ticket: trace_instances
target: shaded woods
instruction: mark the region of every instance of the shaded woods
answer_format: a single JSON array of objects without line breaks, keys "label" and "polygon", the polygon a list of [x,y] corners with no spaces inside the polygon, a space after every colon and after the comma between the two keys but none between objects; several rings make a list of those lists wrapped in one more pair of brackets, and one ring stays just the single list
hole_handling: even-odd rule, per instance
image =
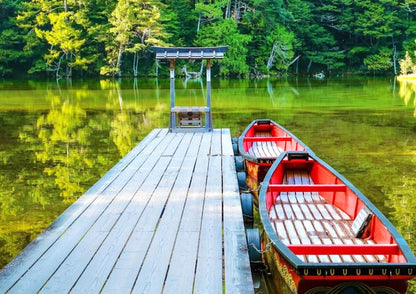
[{"label": "shaded woods", "polygon": [[[48,75],[55,77],[81,77],[102,75],[117,76],[131,76],[154,75],[158,68],[149,47],[153,45],[197,46],[229,45],[230,49],[220,66],[214,66],[214,73],[229,76],[304,74],[324,73],[328,75],[347,73],[399,74],[398,61],[405,57],[405,51],[414,52],[416,48],[414,41],[416,28],[416,1],[370,0],[248,0],[244,1],[226,0],[197,1],[181,0],[18,0],[0,0],[0,76],[19,76],[31,74],[41,77]],[[188,69],[194,67],[199,69],[200,64],[188,64]]]}]

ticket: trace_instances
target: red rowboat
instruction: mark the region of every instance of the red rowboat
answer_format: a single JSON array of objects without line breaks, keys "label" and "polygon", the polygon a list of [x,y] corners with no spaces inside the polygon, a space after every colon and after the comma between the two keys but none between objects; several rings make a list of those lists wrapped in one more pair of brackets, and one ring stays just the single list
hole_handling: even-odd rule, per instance
[{"label": "red rowboat", "polygon": [[259,185],[263,180],[268,170],[274,161],[282,152],[289,151],[307,151],[312,152],[307,146],[291,133],[274,121],[267,119],[259,119],[251,122],[239,138],[238,145],[238,149],[245,162],[245,169],[247,173],[247,186],[256,196],[258,195],[257,190]]},{"label": "red rowboat", "polygon": [[259,211],[264,228],[263,249],[268,252],[264,255],[271,270],[278,272],[292,293],[406,293],[409,281],[416,275],[416,258],[403,238],[388,220],[367,198],[342,176],[327,164],[313,154],[305,152],[288,152],[282,154],[277,158],[264,179],[259,196]]}]

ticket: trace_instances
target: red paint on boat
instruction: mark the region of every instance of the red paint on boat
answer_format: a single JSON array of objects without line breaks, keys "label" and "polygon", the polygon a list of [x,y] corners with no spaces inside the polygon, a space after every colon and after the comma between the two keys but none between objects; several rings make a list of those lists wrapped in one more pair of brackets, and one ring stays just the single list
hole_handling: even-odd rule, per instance
[{"label": "red paint on boat", "polygon": [[[293,293],[305,293],[314,288],[342,289],[350,287],[358,289],[368,289],[375,291],[381,287],[406,294],[408,283],[416,274],[416,258],[401,235],[380,211],[348,181],[328,165],[313,154],[301,154],[290,159],[289,152],[281,155],[274,163],[265,177],[260,193],[259,205],[260,215],[265,229],[264,242],[271,245],[274,264]],[[305,215],[299,218],[295,210],[308,209],[316,206],[336,210],[345,216],[346,221],[327,218],[307,220]],[[330,232],[319,231],[315,225],[316,232],[306,230],[317,222],[330,227],[342,225],[344,229],[351,228],[349,239],[341,240],[338,234],[335,239],[329,239]],[[354,220],[360,224],[360,215],[364,215],[368,222],[363,223],[363,235],[353,237]],[[314,194],[318,204],[306,201],[306,195]],[[330,261],[322,262],[320,256],[327,256],[329,261],[333,255],[338,262]],[[346,262],[345,256],[352,260],[358,255],[363,261]],[[283,214],[282,210],[292,206],[291,214]],[[286,228],[286,232],[276,231],[277,224]],[[364,261],[368,255],[379,262]],[[293,183],[289,174],[298,179]],[[316,240],[322,243],[315,245]],[[278,210],[282,216],[276,215]]]}]

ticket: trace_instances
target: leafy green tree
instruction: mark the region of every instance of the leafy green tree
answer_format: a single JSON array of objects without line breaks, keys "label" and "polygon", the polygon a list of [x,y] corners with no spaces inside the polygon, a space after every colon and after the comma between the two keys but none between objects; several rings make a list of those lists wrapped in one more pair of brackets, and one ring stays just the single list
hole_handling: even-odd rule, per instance
[{"label": "leafy green tree", "polygon": [[375,54],[367,56],[364,60],[364,64],[368,67],[368,69],[373,71],[374,72],[381,72],[386,71],[392,67],[392,53],[390,49],[385,47],[384,47],[379,50],[378,54]]},{"label": "leafy green tree", "polygon": [[257,0],[249,2],[251,4],[242,17],[242,21],[240,25],[242,32],[252,37],[248,45],[248,51],[247,62],[251,66],[251,70],[256,76],[276,71],[286,73],[288,67],[294,54],[294,49],[295,35],[285,27],[284,23],[289,21],[291,17],[284,5],[283,1]]},{"label": "leafy green tree", "polygon": [[[85,40],[82,36],[82,29],[75,28],[81,24],[79,16],[77,13],[69,12],[60,12],[58,13],[49,13],[46,18],[39,17],[39,22],[38,23],[40,27],[36,27],[35,31],[38,37],[47,41],[50,46],[49,52],[44,55],[49,70],[55,72],[56,77],[60,77],[62,75],[65,77],[72,77],[72,68],[77,67],[86,68],[88,61],[80,56],[81,47],[85,44]],[[51,26],[51,29],[46,29],[40,28],[49,25]],[[66,66],[63,72],[61,72],[62,65]]]},{"label": "leafy green tree", "polygon": [[197,17],[195,14],[195,1],[187,0],[165,0],[162,1],[166,8],[161,11],[161,19],[165,26],[165,30],[169,37],[168,40],[169,43],[175,44],[175,46],[192,46],[193,41],[195,38],[197,30],[197,26],[195,24]]},{"label": "leafy green tree", "polygon": [[17,10],[17,2],[12,2],[0,0],[0,76],[3,76],[8,73],[12,72],[13,60],[16,60],[21,55],[18,49],[21,42],[19,39],[19,36],[17,28],[14,23],[13,17],[15,17]]},{"label": "leafy green tree", "polygon": [[[35,32],[36,37],[44,42],[48,47],[47,52],[44,51],[43,56],[45,63],[43,63],[38,59],[29,72],[43,70],[53,71],[57,77],[68,77],[72,76],[72,68],[84,68],[84,70],[90,61],[81,56],[81,50],[86,38],[85,27],[87,24],[84,18],[83,3],[72,0],[64,0],[63,2],[55,0],[32,0],[25,3],[24,8],[18,17],[18,23],[20,27],[26,29],[31,35],[31,39],[27,39],[27,46],[31,48],[38,46],[40,42],[33,39],[32,32]],[[28,43],[33,41],[33,45]]]},{"label": "leafy green tree", "polygon": [[294,55],[294,50],[293,46],[294,40],[294,33],[288,31],[281,25],[277,24],[275,28],[270,35],[265,38],[269,44],[273,44],[267,64],[267,68],[270,70],[273,64],[276,63],[275,67],[278,70],[282,70],[286,72]]},{"label": "leafy green tree", "polygon": [[415,65],[412,60],[408,51],[407,50],[404,59],[400,60],[399,65],[400,63],[400,71],[402,75],[406,75],[410,73],[415,73],[416,67],[415,69]]},{"label": "leafy green tree", "polygon": [[[376,0],[216,0],[203,1],[181,0],[175,1],[167,0],[0,0],[0,76],[23,72],[51,71],[57,76],[72,76],[74,69],[76,74],[100,74],[112,75],[148,73],[153,63],[153,59],[149,49],[151,45],[171,44],[175,46],[207,45],[218,44],[230,46],[221,74],[246,74],[285,73],[295,60],[296,68],[308,72],[312,70],[340,71],[351,70],[365,73],[369,70],[380,72],[397,71],[398,60],[404,57],[406,51],[413,52],[416,48],[413,40],[416,33],[416,1]],[[391,63],[387,62],[387,49],[389,49]],[[239,53],[232,53],[234,45]]]},{"label": "leafy green tree", "polygon": [[121,75],[121,68],[123,53],[128,52],[133,53],[134,58],[133,63],[133,71],[135,76],[137,76],[139,60],[139,53],[144,51],[149,45],[164,45],[163,39],[167,37],[160,19],[160,10],[154,2],[147,0],[141,0],[137,1],[129,0],[119,0],[109,20],[111,27],[109,31],[112,37],[106,40],[107,61],[108,65],[102,67],[100,72],[104,75]]},{"label": "leafy green tree", "polygon": [[319,64],[327,67],[329,71],[335,68],[338,68],[344,65],[342,60],[344,56],[330,30],[326,28],[323,23],[321,23],[322,16],[318,7],[313,1],[291,0],[288,3],[288,11],[290,11],[292,15],[292,19],[288,25],[295,33],[298,40],[298,44],[295,49],[298,52],[308,60],[308,64],[305,70],[309,73],[313,63]]},{"label": "leafy green tree", "polygon": [[228,0],[222,0],[202,1],[200,0],[195,3],[195,8],[194,12],[198,15],[197,30],[198,33],[201,28],[201,26],[223,18],[224,14],[223,9],[227,6]]},{"label": "leafy green tree", "polygon": [[220,70],[220,74],[225,75],[247,75],[249,72],[249,68],[246,63],[247,51],[247,45],[251,38],[247,35],[241,34],[238,29],[237,24],[233,18],[229,18],[227,19],[222,19],[211,24],[205,26],[198,32],[197,36],[196,45],[201,46],[212,46],[229,45],[229,48],[221,64]]}]

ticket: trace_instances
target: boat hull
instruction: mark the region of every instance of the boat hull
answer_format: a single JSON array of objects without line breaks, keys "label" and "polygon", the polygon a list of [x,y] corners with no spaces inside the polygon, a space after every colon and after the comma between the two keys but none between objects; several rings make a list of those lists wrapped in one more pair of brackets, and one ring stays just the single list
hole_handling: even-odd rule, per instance
[{"label": "boat hull", "polygon": [[[238,144],[240,153],[244,158],[247,177],[247,186],[254,195],[254,201],[258,204],[258,191],[260,183],[264,180],[265,175],[275,160],[282,152],[291,151],[303,151],[308,150],[308,152],[312,153],[308,146],[307,146],[295,136],[287,130],[272,120],[264,119],[258,119],[249,124],[240,137]],[[252,149],[256,143],[259,148],[259,152],[253,152]],[[267,145],[263,151],[260,144]],[[273,143],[273,148],[269,145]]]},{"label": "boat hull", "polygon": [[[302,274],[300,273],[288,263],[283,255],[273,247],[264,254],[264,258],[272,277],[273,286],[279,294],[290,294],[294,293],[303,294],[317,294],[332,293],[330,294],[343,293],[348,289],[352,289],[353,292],[345,292],[346,293],[358,293],[379,294],[383,293],[388,294],[406,293],[410,281],[414,275],[404,275],[387,272],[376,275],[373,273],[372,275],[368,274],[364,275],[360,272],[347,267],[343,269],[337,269],[337,271],[341,270],[344,274],[340,275],[332,274],[335,273],[335,269],[328,266],[327,270],[321,270],[320,275],[313,275],[307,271]],[[262,246],[264,247],[271,241],[266,236],[262,236]]]},{"label": "boat hull", "polygon": [[246,180],[247,186],[253,194],[255,197],[254,199],[256,203],[254,204],[258,204],[258,193],[260,185],[272,164],[273,163],[257,163],[252,161],[248,159],[245,159],[245,164],[247,176]]},{"label": "boat hull", "polygon": [[[348,181],[324,162],[312,154],[305,152],[285,152],[278,157],[266,175],[259,196],[259,211],[264,230],[262,238],[262,246],[265,253],[264,258],[274,275],[278,274],[287,286],[282,293],[388,293],[406,293],[409,281],[416,275],[416,258],[401,235],[377,208]],[[366,229],[362,232],[353,227],[357,222]],[[368,213],[368,222],[362,216],[362,212]],[[318,211],[322,212],[318,217],[314,214]],[[281,285],[277,285],[277,289],[281,289]]]}]

